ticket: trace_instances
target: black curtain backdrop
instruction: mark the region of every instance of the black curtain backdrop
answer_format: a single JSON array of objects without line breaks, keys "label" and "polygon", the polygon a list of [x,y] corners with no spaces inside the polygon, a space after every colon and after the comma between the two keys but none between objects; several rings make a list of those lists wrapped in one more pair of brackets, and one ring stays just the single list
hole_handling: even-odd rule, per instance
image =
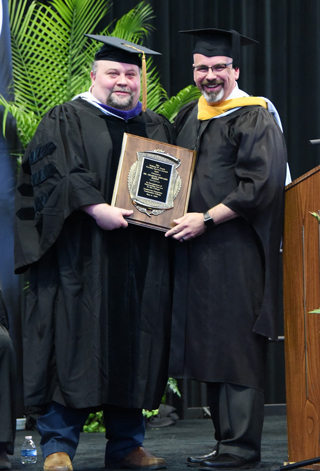
[{"label": "black curtain backdrop", "polygon": [[[215,27],[223,29],[234,29],[246,36],[259,40],[259,45],[242,48],[242,62],[239,86],[249,94],[268,97],[280,112],[287,144],[290,167],[294,179],[320,164],[320,146],[311,146],[308,140],[320,138],[320,67],[319,63],[320,35],[320,0],[151,0],[147,2],[153,7],[155,17],[152,22],[155,29],[144,44],[162,53],[162,56],[156,58],[155,63],[160,71],[162,84],[170,96],[175,95],[180,90],[193,82],[192,65],[193,38],[186,35],[179,34],[178,30]],[[104,23],[106,25],[120,17],[138,4],[138,0],[114,0]]]},{"label": "black curtain backdrop", "polygon": [[[239,86],[251,95],[264,96],[270,99],[279,111],[282,121],[288,149],[288,158],[293,180],[320,164],[320,146],[311,146],[309,141],[320,137],[320,66],[319,62],[320,44],[320,0],[148,0],[154,11],[154,17],[151,23],[154,29],[143,44],[163,54],[154,58],[154,62],[160,72],[162,84],[170,97],[177,94],[181,89],[193,83],[192,62],[193,38],[178,32],[183,30],[214,27],[224,29],[234,29],[244,35],[259,41],[259,45],[242,48],[242,62]],[[141,2],[138,0],[113,0],[105,19],[101,22],[101,26],[110,25]],[[95,30],[86,33],[99,33],[99,27]],[[40,3],[48,4],[48,0],[39,0]]]},{"label": "black curtain backdrop", "polygon": [[[155,29],[143,44],[162,53],[153,60],[161,75],[161,82],[170,97],[177,94],[181,89],[193,83],[192,62],[193,38],[186,35],[179,34],[179,30],[215,27],[223,29],[234,29],[246,36],[259,40],[259,45],[243,48],[242,61],[239,86],[251,95],[264,96],[270,99],[279,111],[282,121],[288,149],[288,158],[293,180],[320,164],[320,146],[311,146],[308,140],[320,138],[320,63],[320,0],[148,0],[154,11],[152,23]],[[271,345],[269,357],[267,402],[285,402],[284,385],[283,341],[276,346]],[[139,0],[114,0],[100,27],[109,25],[138,4]],[[2,246],[2,253],[12,253],[12,228],[9,224],[6,236],[7,244]],[[21,315],[19,307],[13,305],[10,313],[12,317],[12,326],[17,326]],[[0,208],[0,221],[12,205],[12,192],[8,191],[8,204],[3,204]],[[6,168],[2,164],[1,175],[4,180],[12,181],[13,165]],[[10,282],[6,280],[5,295],[17,287],[11,277],[13,268],[8,267]],[[21,331],[14,332],[16,347],[20,358]],[[84,33],[100,33],[99,27],[94,31],[84,31]],[[309,208],[312,212],[318,208]]]}]

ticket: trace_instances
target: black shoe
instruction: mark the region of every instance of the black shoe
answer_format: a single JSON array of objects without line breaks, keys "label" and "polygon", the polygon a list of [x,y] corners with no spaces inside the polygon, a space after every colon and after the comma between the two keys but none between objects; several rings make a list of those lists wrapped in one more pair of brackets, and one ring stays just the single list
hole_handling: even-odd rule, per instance
[{"label": "black shoe", "polygon": [[230,470],[231,469],[252,469],[260,467],[260,461],[249,461],[241,457],[225,453],[221,453],[223,454],[218,454],[209,460],[205,460],[200,463],[199,470],[204,471],[210,471],[213,469],[223,470],[226,469]]},{"label": "black shoe", "polygon": [[187,460],[187,466],[192,467],[197,467],[199,466],[201,462],[209,460],[217,456],[217,445],[212,452],[206,455],[201,456],[197,457],[188,457]]}]

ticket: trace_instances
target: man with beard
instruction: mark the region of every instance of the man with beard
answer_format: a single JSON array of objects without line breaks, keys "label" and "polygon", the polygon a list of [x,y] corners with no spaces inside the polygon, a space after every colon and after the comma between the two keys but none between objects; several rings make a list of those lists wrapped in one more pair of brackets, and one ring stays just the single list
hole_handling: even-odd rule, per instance
[{"label": "man with beard", "polygon": [[208,401],[215,431],[216,442],[213,451],[207,455],[188,458],[187,464],[205,469],[252,468],[259,466],[264,409],[264,384],[268,337],[276,339],[276,317],[278,306],[280,251],[284,202],[284,188],[286,169],[286,149],[278,115],[272,104],[265,98],[250,97],[238,88],[237,82],[240,72],[240,46],[255,42],[233,31],[209,29],[183,32],[197,36],[194,52],[194,80],[202,95],[198,102],[193,102],[182,109],[176,120],[178,134],[177,145],[197,150],[197,159],[192,186],[188,213],[175,221],[176,226],[165,234],[181,242],[176,249],[174,298],[170,374],[175,377],[191,378],[207,383]]},{"label": "man with beard", "polygon": [[143,110],[140,100],[140,84],[141,54],[151,54],[155,52],[119,38],[89,35],[93,39],[105,43],[97,53],[92,67],[90,91],[79,95],[73,101],[55,107],[46,114],[24,156],[19,177],[16,202],[15,271],[20,274],[29,268],[29,283],[24,331],[24,378],[25,406],[43,406],[43,413],[37,421],[46,471],[72,471],[72,461],[78,444],[80,433],[90,411],[103,409],[106,433],[105,467],[110,468],[149,469],[165,469],[165,461],[152,455],[143,448],[145,425],[142,409],[156,409],[161,401],[167,380],[171,309],[169,245],[162,233],[128,223],[126,217],[132,214],[131,208],[111,207],[111,202],[124,132],[164,142],[173,142],[174,133],[168,120],[147,109]]}]

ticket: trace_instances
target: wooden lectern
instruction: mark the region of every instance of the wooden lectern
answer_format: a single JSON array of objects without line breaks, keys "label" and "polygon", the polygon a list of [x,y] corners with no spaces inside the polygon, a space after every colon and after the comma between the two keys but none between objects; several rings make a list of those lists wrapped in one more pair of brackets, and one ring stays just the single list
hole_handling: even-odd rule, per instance
[{"label": "wooden lectern", "polygon": [[[287,414],[289,463],[320,457],[320,315],[309,312],[320,307],[320,227],[317,220],[310,212],[320,213],[320,165],[314,169],[293,182],[286,187],[285,217],[283,251],[285,348]],[[320,470],[320,463],[311,467]]]}]

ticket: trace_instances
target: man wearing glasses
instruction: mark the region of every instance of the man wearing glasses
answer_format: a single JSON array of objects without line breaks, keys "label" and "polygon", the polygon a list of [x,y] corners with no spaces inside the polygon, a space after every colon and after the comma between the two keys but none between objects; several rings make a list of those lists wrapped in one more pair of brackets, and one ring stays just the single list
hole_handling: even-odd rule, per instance
[{"label": "man wearing glasses", "polygon": [[264,408],[264,384],[268,337],[277,339],[276,324],[280,278],[279,269],[286,169],[286,148],[278,114],[270,101],[264,98],[250,97],[238,87],[241,47],[256,42],[233,31],[208,29],[183,32],[198,37],[194,51],[194,80],[202,95],[199,101],[187,105],[177,117],[178,145],[198,150],[188,213],[175,221],[176,226],[165,234],[181,242],[177,247],[170,375],[194,379],[207,383],[208,401],[215,431],[214,450],[207,455],[188,458],[187,464],[205,469],[246,469],[259,467]]}]

